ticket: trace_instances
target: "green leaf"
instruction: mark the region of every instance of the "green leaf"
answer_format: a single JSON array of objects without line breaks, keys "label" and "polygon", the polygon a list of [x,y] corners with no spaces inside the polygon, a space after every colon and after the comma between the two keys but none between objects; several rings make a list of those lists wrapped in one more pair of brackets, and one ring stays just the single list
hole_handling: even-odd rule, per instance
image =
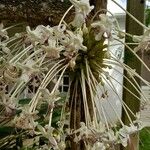
[{"label": "green leaf", "polygon": [[30,104],[28,103],[32,100],[29,98],[24,98],[26,99],[21,99],[19,100],[19,104],[23,105],[28,104]]},{"label": "green leaf", "polygon": [[6,126],[1,126],[0,129],[0,137],[6,136],[11,134],[15,132],[15,128],[14,127]]}]

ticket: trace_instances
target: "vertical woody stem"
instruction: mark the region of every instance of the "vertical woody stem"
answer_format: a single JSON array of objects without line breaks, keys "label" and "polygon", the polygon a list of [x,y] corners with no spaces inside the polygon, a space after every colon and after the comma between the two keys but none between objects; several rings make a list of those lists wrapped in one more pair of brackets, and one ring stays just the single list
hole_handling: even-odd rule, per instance
[{"label": "vertical woody stem", "polygon": [[[143,23],[144,21],[144,10],[145,2],[140,0],[128,0],[127,3],[127,11],[133,15],[136,18]],[[123,92],[123,100],[132,111],[132,112],[136,114],[139,111],[140,107],[140,102],[128,92],[125,89]],[[136,69],[137,74],[141,74],[141,64],[139,60],[126,48],[125,49],[125,64],[126,64],[130,67]],[[143,28],[138,24],[131,18],[127,15],[126,18],[126,32],[131,33],[129,34],[142,35],[143,33]],[[129,150],[133,149],[134,150],[138,150],[139,148],[139,141],[138,134],[134,134],[130,136],[130,140],[129,140],[127,148],[121,147],[121,150]],[[141,97],[140,96],[130,83],[124,78],[124,86],[126,87],[135,94],[139,97]],[[125,111],[123,109],[122,114],[122,119],[124,123],[124,124],[129,125],[129,120],[127,116]],[[133,40],[130,38],[126,37],[125,41],[130,43]],[[124,74],[127,78],[128,76],[128,75],[126,71],[124,71]],[[134,120],[135,118],[128,112],[132,119]],[[140,84],[140,80],[138,79],[135,80],[138,82],[139,86]],[[134,80],[133,82],[131,78],[130,81],[134,83]],[[133,46],[130,48],[134,48]],[[139,55],[141,55],[140,52]]]}]

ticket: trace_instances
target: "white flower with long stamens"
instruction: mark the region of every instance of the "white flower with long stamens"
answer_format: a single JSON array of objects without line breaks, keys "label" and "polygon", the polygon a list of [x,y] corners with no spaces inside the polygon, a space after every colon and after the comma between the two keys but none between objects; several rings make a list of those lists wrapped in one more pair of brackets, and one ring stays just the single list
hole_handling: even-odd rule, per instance
[{"label": "white flower with long stamens", "polygon": [[70,0],[70,2],[74,5],[76,13],[75,11],[76,14],[75,15],[74,21],[73,19],[72,25],[76,27],[81,27],[85,21],[85,20],[87,16],[91,11],[94,7],[95,6],[90,6],[89,1],[90,0],[78,0],[80,1],[76,0]]},{"label": "white flower with long stamens", "polygon": [[[33,29],[27,26],[27,32],[17,34],[8,39],[1,37],[0,46],[2,56],[0,59],[0,105],[4,108],[0,109],[0,114],[4,114],[4,111],[16,115],[14,121],[16,127],[23,129],[23,133],[19,131],[26,140],[26,135],[31,132],[45,143],[47,149],[65,149],[65,142],[69,140],[70,146],[74,139],[75,145],[80,145],[80,142],[84,143],[86,149],[101,150],[109,149],[113,145],[122,143],[125,147],[130,142],[130,135],[144,127],[149,125],[149,109],[142,112],[141,116],[138,120],[132,110],[133,106],[129,107],[122,99],[122,88],[131,95],[129,97],[134,97],[138,100],[142,100],[147,101],[146,97],[137,82],[136,77],[150,87],[150,83],[146,81],[134,70],[134,65],[132,68],[126,64],[121,60],[123,52],[122,46],[118,49],[116,46],[125,45],[142,63],[142,61],[134,51],[132,46],[127,46],[130,44],[136,44],[140,43],[139,47],[145,49],[149,49],[149,31],[146,31],[144,35],[138,38],[138,43],[127,43],[121,39],[123,35],[117,36],[118,32],[131,37],[135,36],[121,31],[118,25],[116,28],[117,22],[113,25],[113,19],[108,17],[106,14],[101,14],[99,20],[93,22],[94,18],[86,24],[86,17],[94,7],[89,5],[89,0],[70,0],[73,5],[66,11],[57,26],[46,26],[40,25]],[[75,6],[75,19],[71,22],[65,22],[64,20],[68,13]],[[130,126],[124,125],[121,115],[122,108],[131,124]],[[31,149],[43,148],[40,142],[35,145],[31,144]],[[124,77],[134,91],[123,84],[122,79]],[[127,75],[123,75],[123,69],[127,70]],[[66,92],[59,94],[58,89]],[[8,28],[2,29],[1,25],[1,31],[7,31]],[[66,149],[73,149],[69,147],[66,143]],[[0,139],[0,143],[7,143]],[[132,121],[131,115],[136,118]],[[150,71],[150,69],[143,63],[146,68]],[[14,74],[16,70],[20,74]],[[56,83],[51,83],[56,79]],[[16,135],[12,135],[15,140]],[[20,112],[16,111],[19,107]],[[113,32],[114,38],[111,38]],[[142,98],[138,95],[142,94]]]},{"label": "white flower with long stamens", "polygon": [[96,29],[95,36],[95,40],[99,41],[99,39],[100,41],[105,32],[107,34],[107,38],[110,38],[111,37],[111,33],[113,26],[113,20],[109,18],[106,14],[100,14],[99,17],[100,17],[100,21],[93,22],[91,25],[93,29],[94,27]]}]

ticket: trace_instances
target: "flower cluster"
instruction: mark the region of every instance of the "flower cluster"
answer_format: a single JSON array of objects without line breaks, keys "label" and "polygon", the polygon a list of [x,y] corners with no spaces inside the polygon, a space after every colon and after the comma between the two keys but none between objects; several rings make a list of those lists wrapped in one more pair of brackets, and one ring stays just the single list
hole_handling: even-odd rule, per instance
[{"label": "flower cluster", "polygon": [[[133,69],[128,66],[118,58],[115,54],[113,47],[121,43],[128,47],[128,45],[121,40],[124,35],[131,36],[138,46],[134,50],[149,50],[149,30],[147,30],[143,36],[138,36],[130,35],[121,31],[112,18],[105,14],[100,14],[98,19],[93,18],[87,23],[87,18],[94,6],[90,6],[89,0],[70,0],[72,5],[65,14],[60,22],[57,26],[49,26],[39,25],[33,29],[27,25],[26,32],[20,33],[16,33],[13,37],[8,37],[7,32],[2,23],[0,26],[0,106],[2,106],[1,114],[3,118],[12,116],[13,126],[17,129],[21,129],[28,132],[30,136],[41,138],[43,145],[39,145],[36,149],[65,149],[68,145],[63,142],[69,139],[69,143],[78,143],[83,140],[87,149],[99,150],[98,149],[104,150],[119,143],[126,147],[131,134],[137,132],[143,127],[140,120],[132,121],[129,112],[133,115],[135,115],[126,104],[122,102],[122,98],[118,92],[118,86],[122,87],[139,100],[141,100],[138,96],[129,89],[122,85],[122,80],[118,79],[118,74],[122,76],[122,69],[126,70],[128,74],[126,79],[132,87],[136,90],[138,94],[144,93],[134,85],[138,85],[135,78],[138,78],[149,87],[150,83],[146,81]],[[118,98],[118,102],[125,111],[127,116],[131,123],[128,127],[122,122],[121,118],[114,105],[110,102]],[[59,90],[63,78],[65,74],[69,75],[70,81],[68,91],[63,98]],[[108,117],[106,109],[104,105],[105,102],[113,111],[118,121],[112,124]],[[73,6],[75,9],[75,15],[73,21],[67,24],[63,19],[68,12]],[[139,58],[133,50],[129,47],[129,50]],[[147,101],[146,97],[142,98]],[[117,36],[121,33],[121,37]]]},{"label": "flower cluster", "polygon": [[121,128],[120,129],[118,132],[116,132],[112,129],[106,130],[105,125],[106,124],[100,123],[97,129],[92,125],[89,127],[86,126],[85,123],[81,122],[80,125],[81,127],[72,133],[70,134],[75,134],[74,142],[78,143],[81,140],[83,140],[92,146],[93,146],[93,149],[101,149],[105,150],[105,149],[109,148],[110,145],[108,144],[118,145],[116,144],[120,143],[125,147],[126,147],[128,142],[130,139],[130,135],[134,133],[137,133],[140,129],[141,131],[140,124],[134,125],[126,126],[126,125]]}]

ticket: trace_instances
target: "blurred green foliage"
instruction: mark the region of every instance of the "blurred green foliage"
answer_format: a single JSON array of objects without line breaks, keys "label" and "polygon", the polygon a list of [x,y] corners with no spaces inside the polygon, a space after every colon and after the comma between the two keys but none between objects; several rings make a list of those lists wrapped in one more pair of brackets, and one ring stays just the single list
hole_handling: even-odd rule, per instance
[{"label": "blurred green foliage", "polygon": [[144,129],[140,131],[140,145],[139,150],[150,150],[150,128],[144,128]]},{"label": "blurred green foliage", "polygon": [[147,8],[145,11],[145,16],[146,14],[145,18],[145,22],[146,26],[149,26],[150,24],[150,8]]}]

